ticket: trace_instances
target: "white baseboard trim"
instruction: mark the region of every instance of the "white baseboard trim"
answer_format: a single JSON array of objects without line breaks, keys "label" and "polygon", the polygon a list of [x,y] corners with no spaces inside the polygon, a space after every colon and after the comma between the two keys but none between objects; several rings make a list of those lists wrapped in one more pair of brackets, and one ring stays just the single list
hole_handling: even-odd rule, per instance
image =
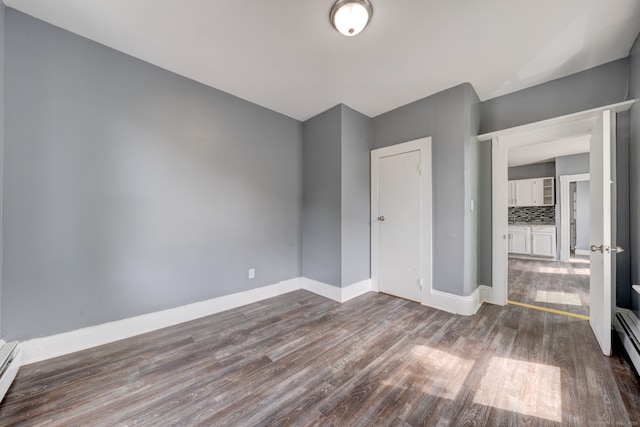
[{"label": "white baseboard trim", "polygon": [[501,302],[494,299],[493,287],[488,285],[482,285],[481,283],[478,287],[480,294],[480,298],[482,303],[488,303],[496,305],[504,306],[506,303],[506,301]]},{"label": "white baseboard trim", "polygon": [[295,278],[271,285],[233,294],[169,309],[97,325],[55,335],[25,341],[21,344],[23,352],[23,364],[29,364],[116,341],[214,314],[301,289],[300,278]]},{"label": "white baseboard trim", "polygon": [[481,304],[486,302],[490,303],[494,303],[492,299],[493,295],[493,289],[491,286],[480,284],[479,286],[478,284],[478,289],[480,296],[480,300]]},{"label": "white baseboard trim", "polygon": [[311,279],[303,277],[301,279],[301,288],[341,303],[357,297],[367,292],[371,291],[371,280],[369,279],[341,288]]},{"label": "white baseboard trim", "polygon": [[578,255],[589,256],[590,254],[590,250],[575,249],[575,254]]},{"label": "white baseboard trim", "polygon": [[311,279],[305,277],[301,277],[300,280],[301,284],[301,288],[307,290],[316,294],[324,297],[338,302],[342,302],[342,292],[341,288]]},{"label": "white baseboard trim", "polygon": [[29,364],[98,346],[200,318],[298,290],[304,289],[324,297],[340,302],[344,302],[361,295],[371,290],[371,281],[368,279],[344,288],[340,288],[302,277],[298,277],[271,285],[174,308],[101,324],[55,335],[33,339],[22,342],[22,364]]},{"label": "white baseboard trim", "polygon": [[426,300],[421,304],[434,308],[456,314],[468,316],[475,314],[482,304],[480,293],[480,289],[476,288],[469,296],[461,296],[431,289],[426,296]]},{"label": "white baseboard trim", "polygon": [[342,288],[342,301],[340,302],[345,302],[355,298],[364,294],[372,290],[372,286],[371,279],[367,279]]}]

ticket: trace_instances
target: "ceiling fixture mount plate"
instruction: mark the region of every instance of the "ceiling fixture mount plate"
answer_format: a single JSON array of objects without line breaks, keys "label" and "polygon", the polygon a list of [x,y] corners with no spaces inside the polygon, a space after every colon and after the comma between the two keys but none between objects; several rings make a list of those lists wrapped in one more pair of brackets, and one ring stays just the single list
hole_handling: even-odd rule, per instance
[{"label": "ceiling fixture mount plate", "polygon": [[371,19],[373,13],[373,9],[369,0],[337,0],[332,7],[330,13],[330,20],[335,29],[345,36],[355,36],[363,30]]}]

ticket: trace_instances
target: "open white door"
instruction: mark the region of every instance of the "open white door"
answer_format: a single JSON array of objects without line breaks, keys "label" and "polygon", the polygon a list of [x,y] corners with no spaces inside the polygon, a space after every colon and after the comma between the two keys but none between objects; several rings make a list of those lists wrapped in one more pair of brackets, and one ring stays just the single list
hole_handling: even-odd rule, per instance
[{"label": "open white door", "polygon": [[597,119],[591,139],[590,172],[591,179],[590,194],[590,235],[591,245],[590,268],[590,323],[602,351],[606,356],[611,354],[611,331],[614,300],[611,298],[615,293],[615,263],[611,260],[616,250],[615,241],[615,160],[615,136],[616,119],[615,112],[608,110],[601,112],[601,118]]}]

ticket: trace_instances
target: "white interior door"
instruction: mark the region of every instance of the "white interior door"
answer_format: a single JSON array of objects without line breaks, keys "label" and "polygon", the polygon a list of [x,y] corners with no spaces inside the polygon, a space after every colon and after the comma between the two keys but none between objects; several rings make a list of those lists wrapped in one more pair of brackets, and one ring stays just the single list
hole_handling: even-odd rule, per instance
[{"label": "white interior door", "polygon": [[615,192],[615,112],[608,110],[602,112],[601,119],[598,120],[591,138],[590,172],[591,176],[590,195],[590,237],[591,245],[590,268],[590,324],[604,354],[611,355],[611,330],[614,301],[611,296],[615,294],[615,265],[612,261],[612,252],[611,248],[615,248]]},{"label": "white interior door", "polygon": [[378,234],[378,287],[380,291],[414,301],[421,302],[421,237],[421,180],[420,176],[421,166],[420,150],[385,156],[378,159],[378,216],[377,220]]}]

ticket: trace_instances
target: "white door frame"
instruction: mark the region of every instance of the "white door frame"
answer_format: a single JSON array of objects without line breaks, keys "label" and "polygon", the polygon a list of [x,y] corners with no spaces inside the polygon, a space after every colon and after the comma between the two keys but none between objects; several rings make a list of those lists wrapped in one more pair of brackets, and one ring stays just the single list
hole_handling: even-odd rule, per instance
[{"label": "white door frame", "polygon": [[421,296],[421,303],[425,304],[428,300],[427,290],[431,290],[432,284],[432,160],[431,149],[432,141],[430,136],[411,141],[378,149],[371,151],[371,258],[372,290],[379,292],[379,252],[378,247],[379,243],[378,212],[378,162],[380,158],[416,151],[420,151],[421,165],[421,172],[420,195],[421,199],[420,226],[420,266],[422,287]]},{"label": "white door frame", "polygon": [[566,262],[570,261],[570,183],[574,182],[589,181],[591,177],[589,173],[565,175],[560,176],[560,223],[561,227],[560,246],[560,260]]},{"label": "white door frame", "polygon": [[581,135],[591,135],[594,121],[600,119],[604,111],[609,110],[616,112],[627,111],[633,104],[635,100],[631,100],[607,106],[507,129],[489,133],[478,136],[479,141],[492,141],[492,289],[488,293],[486,301],[499,305],[506,305],[508,296],[508,252],[507,241],[508,219],[508,198],[507,194],[508,178],[508,149],[519,146],[551,141],[557,139]]}]

